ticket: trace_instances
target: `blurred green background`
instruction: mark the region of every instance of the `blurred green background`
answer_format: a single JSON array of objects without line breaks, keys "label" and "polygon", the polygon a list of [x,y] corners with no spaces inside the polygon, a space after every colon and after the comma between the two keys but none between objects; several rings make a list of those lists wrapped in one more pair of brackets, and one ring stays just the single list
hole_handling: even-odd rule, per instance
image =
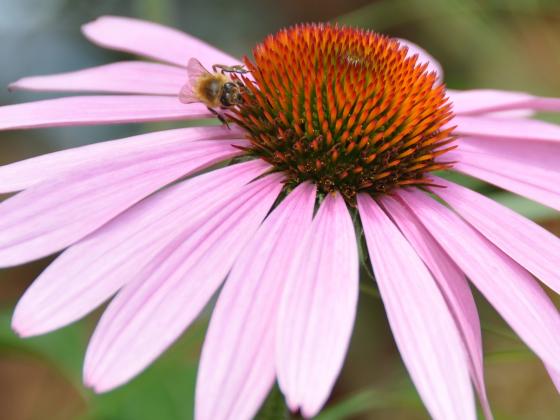
[{"label": "blurred green background", "polygon": [[[126,58],[121,54],[100,49],[87,43],[80,33],[80,25],[103,14],[119,14],[153,20],[180,28],[238,56],[250,53],[250,49],[266,35],[284,26],[305,21],[334,21],[368,28],[417,42],[440,60],[444,67],[448,85],[455,89],[494,88],[526,91],[547,96],[560,96],[560,0],[382,0],[370,2],[363,0],[289,0],[282,2],[256,0],[218,1],[192,0],[0,0],[0,86],[27,75],[63,72]],[[46,336],[25,340],[18,339],[9,328],[11,314],[19,296],[50,260],[46,260],[0,272],[0,420],[56,420],[77,419],[100,420],[168,420],[192,418],[194,387],[197,363],[209,313],[205,312],[177,344],[144,373],[128,385],[106,395],[96,396],[81,386],[81,366],[86,344],[100,312],[95,313],[76,324]],[[351,347],[342,375],[321,419],[426,419],[427,415],[404,370],[391,336],[379,298],[365,286]],[[497,419],[560,419],[560,401],[541,364],[511,332],[481,297],[477,296],[483,324],[488,392]],[[55,150],[133,134],[160,127],[154,124],[50,129],[1,133],[0,164]],[[491,196],[560,234],[560,220],[556,212],[463,177],[462,181]],[[10,104],[54,95],[15,93],[0,90],[0,104]],[[282,418],[282,410],[272,409],[260,414],[260,418]],[[560,122],[556,115],[541,115],[544,119]]]}]

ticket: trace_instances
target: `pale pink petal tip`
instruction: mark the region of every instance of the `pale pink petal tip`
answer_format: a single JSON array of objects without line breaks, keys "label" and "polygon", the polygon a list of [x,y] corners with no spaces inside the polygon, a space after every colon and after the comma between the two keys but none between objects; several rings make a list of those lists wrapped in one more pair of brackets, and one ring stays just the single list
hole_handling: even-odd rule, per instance
[{"label": "pale pink petal tip", "polygon": [[104,16],[82,26],[82,31],[89,40],[103,47],[123,51],[148,57],[181,66],[186,66],[188,57],[196,57],[208,68],[214,63],[239,64],[238,60],[210,45],[194,37],[176,29],[155,23],[127,17],[109,16]]},{"label": "pale pink petal tip", "polygon": [[28,334],[25,330],[25,328],[21,325],[24,325],[26,320],[21,318],[16,318],[15,315],[12,319],[11,326],[12,330],[20,337],[22,338],[26,338],[31,336],[34,334]]},{"label": "pale pink petal tip", "polygon": [[[86,387],[91,389],[92,390],[97,394],[101,394],[106,393],[115,389],[116,386],[104,384],[102,382],[98,383],[96,383],[90,378],[87,377],[85,371],[83,374],[83,382]],[[127,382],[121,383],[123,384],[117,385],[118,386],[123,385]]]},{"label": "pale pink petal tip", "polygon": [[545,367],[558,393],[560,393],[560,372],[555,369],[550,367],[549,365],[545,364]]}]

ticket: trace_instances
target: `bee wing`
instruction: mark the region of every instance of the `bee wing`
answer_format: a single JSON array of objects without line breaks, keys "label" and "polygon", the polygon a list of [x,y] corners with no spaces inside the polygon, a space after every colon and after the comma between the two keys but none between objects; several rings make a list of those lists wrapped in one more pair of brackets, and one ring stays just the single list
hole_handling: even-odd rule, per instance
[{"label": "bee wing", "polygon": [[201,102],[200,98],[194,93],[193,87],[190,82],[187,82],[181,89],[181,90],[179,94],[179,98],[180,102],[187,104],[192,103]]},{"label": "bee wing", "polygon": [[188,103],[201,102],[199,97],[194,93],[194,87],[201,76],[205,75],[210,74],[196,58],[190,58],[187,65],[187,74],[188,78],[186,84],[182,88],[179,94],[179,98],[182,103]]},{"label": "bee wing", "polygon": [[202,64],[195,58],[190,58],[187,65],[187,70],[188,80],[193,87],[201,76],[207,75],[211,73],[204,68]]}]

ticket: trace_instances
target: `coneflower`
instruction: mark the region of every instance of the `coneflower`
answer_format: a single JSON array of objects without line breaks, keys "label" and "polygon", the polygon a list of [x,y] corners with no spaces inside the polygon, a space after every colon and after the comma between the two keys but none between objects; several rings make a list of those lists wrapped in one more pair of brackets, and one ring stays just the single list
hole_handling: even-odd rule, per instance
[{"label": "coneflower", "polygon": [[[560,240],[541,227],[480,194],[434,175],[434,171],[460,171],[560,210],[560,127],[531,119],[526,110],[560,111],[560,100],[500,91],[450,91],[444,86],[439,65],[418,47],[364,30],[322,24],[295,26],[268,37],[242,63],[186,34],[151,23],[126,18],[104,17],[84,27],[87,38],[102,46],[143,55],[167,63],[123,62],[60,75],[25,78],[11,85],[16,89],[126,93],[135,95],[78,96],[0,107],[0,129],[209,118],[215,117],[202,103],[183,104],[178,97],[188,78],[186,64],[193,57],[209,69],[217,63],[249,71],[225,73],[241,90],[242,101],[218,112],[228,126],[187,128],[164,131],[54,153],[0,167],[0,192],[20,192],[0,205],[0,265],[7,268],[65,250],[28,289],[15,310],[13,327],[22,337],[45,333],[79,319],[115,294],[98,324],[87,351],[84,374],[86,384],[99,392],[110,390],[137,375],[181,335],[226,280],[213,313],[201,357],[196,395],[196,419],[251,419],[277,379],[290,408],[310,418],[319,412],[330,394],[343,363],[354,324],[358,296],[360,263],[371,265],[400,354],[433,419],[476,419],[473,385],[488,419],[492,416],[485,392],[480,325],[467,277],[544,363],[555,380],[560,369],[560,315],[533,275],[557,293],[560,289]],[[360,262],[360,246],[366,247],[369,257]]]}]

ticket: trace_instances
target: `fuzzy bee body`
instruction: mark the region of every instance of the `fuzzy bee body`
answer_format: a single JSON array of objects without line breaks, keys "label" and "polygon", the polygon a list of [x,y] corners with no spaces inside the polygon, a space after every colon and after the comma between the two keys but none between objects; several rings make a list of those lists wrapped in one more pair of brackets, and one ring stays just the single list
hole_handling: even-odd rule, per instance
[{"label": "fuzzy bee body", "polygon": [[[213,74],[205,69],[198,60],[191,58],[187,66],[188,80],[182,89],[179,96],[181,102],[186,103],[201,102],[211,109],[220,108],[228,108],[242,103],[242,92],[244,85],[239,81],[234,81],[225,73],[246,73],[242,66],[233,66],[213,65]],[[221,72],[215,71],[220,68]]]}]

